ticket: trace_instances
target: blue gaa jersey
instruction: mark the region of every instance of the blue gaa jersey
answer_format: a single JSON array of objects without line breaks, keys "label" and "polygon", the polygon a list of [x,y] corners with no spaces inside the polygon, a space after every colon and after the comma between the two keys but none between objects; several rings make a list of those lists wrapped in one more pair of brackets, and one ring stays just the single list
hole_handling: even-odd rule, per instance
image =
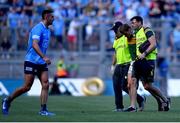
[{"label": "blue gaa jersey", "polygon": [[50,30],[47,28],[46,27],[43,23],[44,22],[40,22],[40,23],[33,27],[29,35],[28,46],[27,52],[25,57],[25,61],[27,61],[31,62],[35,64],[45,64],[45,62],[36,52],[32,46],[33,42],[33,40],[37,40],[39,45],[39,47],[41,51],[45,56],[46,52],[46,51],[48,47],[50,39]]}]

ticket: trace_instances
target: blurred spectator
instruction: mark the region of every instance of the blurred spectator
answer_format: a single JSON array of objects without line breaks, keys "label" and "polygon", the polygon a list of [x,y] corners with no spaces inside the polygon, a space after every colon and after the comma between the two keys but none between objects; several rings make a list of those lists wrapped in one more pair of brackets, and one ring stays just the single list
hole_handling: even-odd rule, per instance
[{"label": "blurred spectator", "polygon": [[53,24],[53,33],[55,37],[56,41],[55,45],[59,47],[57,47],[55,48],[62,49],[63,47],[63,35],[65,34],[64,31],[65,33],[64,26],[64,21],[62,17],[56,16],[55,17]]},{"label": "blurred spectator", "polygon": [[98,19],[98,23],[103,23],[107,24],[110,23],[111,19],[108,14],[108,9],[101,9],[100,11],[99,9],[98,16],[99,16]]},{"label": "blurred spectator", "polygon": [[82,33],[83,47],[84,49],[88,49],[86,48],[89,47],[89,40],[92,35],[92,34],[94,30],[94,26],[97,25],[97,19],[95,18],[96,14],[96,12],[94,11],[90,13],[85,13],[85,12],[84,10],[81,16],[80,15],[80,20],[82,24],[82,28],[80,29],[82,29]]},{"label": "blurred spectator", "polygon": [[67,36],[68,44],[68,50],[71,51],[76,51],[77,49],[77,34],[78,34],[77,30],[80,25],[80,23],[79,23],[77,18],[74,18],[70,23]]},{"label": "blurred spectator", "polygon": [[24,0],[24,3],[23,10],[26,12],[24,13],[30,17],[32,16],[33,10],[33,1],[31,0]]},{"label": "blurred spectator", "polygon": [[93,0],[89,1],[87,5],[83,8],[85,12],[86,13],[90,13],[94,11],[97,12],[97,10],[94,5],[93,1],[91,1]]},{"label": "blurred spectator", "polygon": [[131,6],[133,5],[129,5],[128,9],[127,9],[125,14],[127,19],[128,20],[129,20],[133,17],[137,15],[137,11]]},{"label": "blurred spectator", "polygon": [[13,44],[14,49],[17,49],[17,43],[18,39],[17,30],[19,26],[19,14],[16,13],[16,8],[12,7],[11,6],[10,11],[8,14],[7,22],[8,26],[10,29],[11,38],[10,38],[12,46]]},{"label": "blurred spectator", "polygon": [[106,50],[109,51],[114,51],[113,47],[113,43],[115,39],[115,34],[113,30],[109,30],[108,35],[109,39],[110,40],[106,42]]},{"label": "blurred spectator", "polygon": [[100,30],[96,29],[100,27],[98,26],[92,25],[92,24],[90,21],[89,23],[86,27],[86,39],[84,43],[85,49],[87,50],[88,48],[88,51],[97,51],[99,48],[100,43],[98,42],[100,42],[99,39],[99,34],[101,33],[97,32]]},{"label": "blurred spectator", "polygon": [[[0,37],[6,37],[10,37],[11,34],[9,29],[7,25],[7,22],[5,21],[3,21],[0,26],[1,27],[0,30]],[[1,38],[1,39],[2,39],[3,38]]]},{"label": "blurred spectator", "polygon": [[157,60],[157,69],[158,73],[157,76],[158,78],[157,79],[159,83],[159,87],[160,89],[166,97],[168,96],[167,91],[168,87],[167,89],[168,85],[167,87],[167,82],[168,68],[169,66],[167,61],[165,57],[161,56],[159,56]]},{"label": "blurred spectator", "polygon": [[60,56],[60,58],[57,63],[57,68],[54,78],[54,82],[56,82],[58,78],[66,78],[70,75],[68,75],[68,71],[67,66],[64,61],[64,56],[62,56],[64,55]]},{"label": "blurred spectator", "polygon": [[0,10],[0,24],[5,21],[6,21],[5,18],[6,18],[5,15],[6,17],[8,10],[9,12],[9,5],[8,5],[6,0],[2,0],[1,2],[0,0],[0,7],[1,5]]},{"label": "blurred spectator", "polygon": [[54,10],[54,16],[63,17],[64,19],[62,8],[62,6],[60,6]]},{"label": "blurred spectator", "polygon": [[165,14],[173,12],[177,9],[176,8],[174,0],[165,0],[164,9],[166,13]]},{"label": "blurred spectator", "polygon": [[2,51],[2,55],[1,58],[4,59],[4,58],[9,59],[10,58],[10,54],[9,53],[11,50],[11,46],[12,46],[10,42],[7,37],[4,37],[2,42],[0,46],[0,51]]},{"label": "blurred spectator", "polygon": [[124,16],[125,15],[124,11],[125,13],[125,6],[123,2],[123,0],[113,0],[112,5],[114,9],[114,14],[115,16],[119,15]]},{"label": "blurred spectator", "polygon": [[24,5],[23,0],[8,0],[9,5],[13,8],[14,8],[15,11],[19,14],[20,14],[22,9]]},{"label": "blurred spectator", "polygon": [[58,9],[60,5],[59,4],[59,0],[51,0],[47,3],[47,7],[50,8],[55,11],[56,10]]},{"label": "blurred spectator", "polygon": [[[177,54],[178,56],[177,57],[179,61],[180,59],[180,22],[178,22],[171,35],[171,39],[172,49],[173,47],[172,51],[179,54]],[[177,58],[173,59],[176,60],[176,59]]]},{"label": "blurred spectator", "polygon": [[41,20],[41,18],[38,14],[36,10],[33,10],[33,14],[30,20],[30,27],[32,27]]},{"label": "blurred spectator", "polygon": [[72,57],[71,55],[70,60],[72,62],[69,66],[68,64],[68,69],[69,77],[74,78],[76,78],[78,75],[79,69],[79,65],[78,64],[73,61],[75,61],[75,57],[73,55]]},{"label": "blurred spectator", "polygon": [[150,6],[149,16],[153,18],[160,18],[162,14],[162,11],[161,11],[159,3],[157,1],[153,0]]},{"label": "blurred spectator", "polygon": [[46,4],[46,0],[33,0],[33,5],[38,14],[41,14],[42,12],[45,8]]},{"label": "blurred spectator", "polygon": [[72,19],[76,17],[77,17],[77,9],[75,5],[72,1],[66,2],[67,4],[66,9],[67,7],[67,11],[68,19]]},{"label": "blurred spectator", "polygon": [[149,10],[149,8],[146,3],[146,0],[141,0],[141,1],[137,9],[137,11],[138,15],[139,15],[145,19],[148,18]]},{"label": "blurred spectator", "polygon": [[178,20],[178,19],[175,14],[175,9],[176,11],[175,4],[172,0],[166,0],[164,7],[165,13],[163,16],[165,17],[161,19],[167,19],[165,20],[169,21],[170,24],[173,23],[174,20]]},{"label": "blurred spectator", "polygon": [[25,50],[26,48],[28,37],[28,35],[30,27],[29,28],[30,23],[30,19],[28,15],[26,15],[25,10],[22,10],[21,14],[19,16],[19,27],[21,28],[18,29],[19,37],[17,48],[19,50]]},{"label": "blurred spectator", "polygon": [[88,39],[92,36],[93,32],[93,27],[91,23],[89,22],[87,26],[85,27],[86,33],[86,38],[84,39],[88,40],[90,40]]}]

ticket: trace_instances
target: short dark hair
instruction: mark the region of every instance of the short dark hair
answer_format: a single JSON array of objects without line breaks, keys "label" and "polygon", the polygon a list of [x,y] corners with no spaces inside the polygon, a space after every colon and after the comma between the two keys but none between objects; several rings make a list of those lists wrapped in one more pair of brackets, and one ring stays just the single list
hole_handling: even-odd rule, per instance
[{"label": "short dark hair", "polygon": [[140,16],[135,16],[131,18],[130,21],[134,20],[134,18],[137,22],[141,22],[142,25],[143,23],[143,18]]},{"label": "short dark hair", "polygon": [[45,19],[45,15],[48,14],[53,13],[53,10],[49,9],[45,10],[43,10],[42,15],[42,19]]}]

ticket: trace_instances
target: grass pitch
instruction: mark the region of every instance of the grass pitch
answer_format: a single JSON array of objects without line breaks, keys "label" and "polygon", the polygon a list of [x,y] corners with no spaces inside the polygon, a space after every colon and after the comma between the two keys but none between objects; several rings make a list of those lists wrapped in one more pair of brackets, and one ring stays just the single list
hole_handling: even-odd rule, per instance
[{"label": "grass pitch", "polygon": [[[179,108],[180,101],[180,97],[172,98],[171,110],[167,112],[158,112],[157,109],[157,105],[155,101],[151,96],[147,97],[147,100],[145,110],[142,112],[113,112],[114,106],[114,97],[110,96],[104,96],[82,97],[60,96],[50,96],[48,102],[48,110],[57,114],[54,116],[42,116],[38,115],[38,112],[40,108],[39,97],[34,97],[22,96],[18,98],[12,103],[10,110],[10,114],[7,116],[3,116],[1,112],[0,115],[0,122],[7,122],[11,121],[16,122],[67,122],[65,121],[72,122],[70,121],[77,122],[140,122],[152,122],[156,121],[157,122],[161,121],[162,122],[180,122],[180,106]],[[128,96],[124,96],[124,104],[127,108],[129,105],[129,98]],[[3,97],[0,97],[1,101]]]}]

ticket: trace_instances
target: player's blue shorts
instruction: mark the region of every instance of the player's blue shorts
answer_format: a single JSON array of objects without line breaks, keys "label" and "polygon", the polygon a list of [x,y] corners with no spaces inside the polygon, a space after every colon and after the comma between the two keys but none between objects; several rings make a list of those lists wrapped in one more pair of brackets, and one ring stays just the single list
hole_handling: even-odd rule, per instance
[{"label": "player's blue shorts", "polygon": [[47,64],[35,64],[31,62],[27,61],[25,61],[24,64],[24,73],[27,74],[39,75],[40,74],[44,71],[48,71]]}]

